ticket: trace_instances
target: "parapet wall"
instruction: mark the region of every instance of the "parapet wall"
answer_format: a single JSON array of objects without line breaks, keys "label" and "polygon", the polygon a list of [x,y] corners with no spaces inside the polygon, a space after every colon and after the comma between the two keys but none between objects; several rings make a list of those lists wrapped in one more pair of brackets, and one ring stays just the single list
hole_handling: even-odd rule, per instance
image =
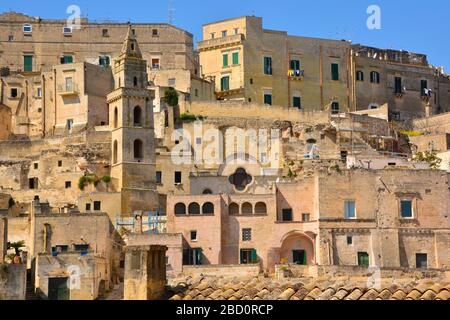
[{"label": "parapet wall", "polygon": [[234,118],[256,118],[270,120],[279,120],[303,123],[310,123],[314,124],[329,123],[330,117],[330,113],[326,111],[301,111],[296,108],[291,108],[279,106],[269,106],[252,103],[244,103],[240,101],[224,101],[212,102],[199,101],[197,102],[192,102],[184,107],[187,109],[180,112],[188,112],[197,116],[212,117],[218,117],[225,118],[229,117]]},{"label": "parapet wall", "polygon": [[0,300],[25,300],[26,288],[26,264],[0,264]]},{"label": "parapet wall", "polygon": [[189,266],[183,266],[183,276],[189,276],[193,277],[198,276],[208,276],[231,277],[255,277],[259,276],[261,269],[259,264],[251,264],[247,265],[211,265]]}]

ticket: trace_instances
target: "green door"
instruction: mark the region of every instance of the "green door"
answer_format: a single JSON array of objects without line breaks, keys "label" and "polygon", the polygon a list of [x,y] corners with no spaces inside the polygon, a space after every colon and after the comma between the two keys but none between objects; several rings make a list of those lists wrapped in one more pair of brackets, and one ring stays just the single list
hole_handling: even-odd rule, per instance
[{"label": "green door", "polygon": [[369,257],[368,253],[364,252],[358,252],[358,266],[367,267],[369,267]]},{"label": "green door", "polygon": [[33,70],[33,56],[29,55],[25,55],[24,58],[24,71],[27,72],[32,72]]},{"label": "green door", "polygon": [[66,277],[64,278],[49,278],[48,287],[48,296],[49,300],[70,300],[70,291],[68,287],[68,278]]}]

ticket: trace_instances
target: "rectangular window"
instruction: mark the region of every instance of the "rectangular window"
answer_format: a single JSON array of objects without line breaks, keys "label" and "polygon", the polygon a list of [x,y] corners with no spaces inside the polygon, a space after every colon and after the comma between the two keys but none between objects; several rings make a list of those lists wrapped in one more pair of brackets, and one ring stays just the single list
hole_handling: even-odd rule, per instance
[{"label": "rectangular window", "polygon": [[16,88],[11,88],[10,95],[11,98],[17,98],[18,96],[18,89]]},{"label": "rectangular window", "polygon": [[73,90],[73,79],[72,77],[69,77],[65,78],[65,91],[68,92],[72,92]]},{"label": "rectangular window", "polygon": [[156,171],[156,182],[157,184],[161,184],[162,182],[162,172],[160,171]]},{"label": "rectangular window", "polygon": [[335,63],[331,64],[331,73],[332,77],[331,77],[333,81],[338,81],[339,79],[339,65]]},{"label": "rectangular window", "polygon": [[401,217],[407,219],[413,218],[412,201],[410,200],[402,200],[401,203]]},{"label": "rectangular window", "polygon": [[197,241],[197,231],[191,231],[190,233],[190,237],[191,241]]},{"label": "rectangular window", "polygon": [[57,253],[68,252],[68,245],[57,245],[54,247],[52,247],[52,252]]},{"label": "rectangular window", "polygon": [[349,235],[348,237],[347,235],[347,245],[352,245],[353,243],[353,236]]},{"label": "rectangular window", "polygon": [[160,67],[160,59],[158,58],[152,58],[151,61],[152,69],[159,69]]},{"label": "rectangular window", "polygon": [[40,98],[42,97],[42,88],[41,87],[37,87],[37,97]]},{"label": "rectangular window", "polygon": [[110,65],[110,57],[105,55],[103,56],[99,56],[99,64],[100,66],[109,67]]},{"label": "rectangular window", "polygon": [[14,40],[14,36],[13,35],[9,35],[8,37],[8,41],[11,42]]},{"label": "rectangular window", "polygon": [[72,27],[68,26],[64,26],[63,29],[63,34],[67,34],[68,35],[72,34]]},{"label": "rectangular window", "polygon": [[299,75],[300,67],[300,60],[291,60],[290,63],[290,69],[293,70],[293,75],[295,76],[299,76],[300,74]]},{"label": "rectangular window", "polygon": [[356,206],[355,201],[351,200],[346,200],[344,203],[345,219],[356,219]]},{"label": "rectangular window", "polygon": [[101,202],[99,201],[94,201],[94,211],[100,211],[101,209]]},{"label": "rectangular window", "polygon": [[258,261],[258,259],[256,249],[241,249],[240,254],[240,260],[241,264],[248,264],[257,263]]},{"label": "rectangular window", "polygon": [[293,213],[292,209],[288,208],[290,209],[282,209],[282,221],[293,221]]},{"label": "rectangular window", "polygon": [[232,55],[232,61],[233,65],[238,65],[239,63],[239,52],[233,52]]},{"label": "rectangular window", "polygon": [[182,180],[182,173],[177,171],[178,172],[175,172],[174,176],[174,180],[175,184],[181,184]]},{"label": "rectangular window", "polygon": [[421,80],[421,96],[430,96],[430,95],[428,88],[428,84],[427,80]]},{"label": "rectangular window", "polygon": [[380,73],[375,71],[372,71],[370,74],[370,79],[371,83],[379,84],[380,82]]},{"label": "rectangular window", "polygon": [[245,228],[243,229],[242,230],[242,241],[251,241],[252,239],[252,233],[250,228]]},{"label": "rectangular window", "polygon": [[222,37],[227,37],[227,30],[223,30],[225,31],[222,31]]},{"label": "rectangular window", "polygon": [[228,67],[228,53],[224,53],[226,54],[223,54],[223,67]]},{"label": "rectangular window", "polygon": [[170,87],[174,87],[176,84],[176,78],[170,78],[168,81],[169,88]]},{"label": "rectangular window", "polygon": [[87,212],[91,210],[91,204],[90,203],[86,203],[85,208],[85,209]]},{"label": "rectangular window", "polygon": [[102,29],[102,36],[105,37],[109,37],[109,30],[107,29]]},{"label": "rectangular window", "polygon": [[395,77],[395,89],[394,89],[396,94],[398,94],[403,93],[402,82],[402,78],[400,77]]},{"label": "rectangular window", "polygon": [[70,130],[68,131],[72,130],[73,126],[73,119],[67,119],[66,122],[66,126],[67,130]]},{"label": "rectangular window", "polygon": [[158,30],[159,29],[152,29],[152,35],[153,37],[157,37],[159,35]]},{"label": "rectangular window", "polygon": [[309,222],[310,220],[310,214],[308,213],[303,213],[302,216],[302,221],[305,222]]},{"label": "rectangular window", "polygon": [[361,71],[357,71],[356,74],[356,80],[359,81],[364,81],[364,73]]},{"label": "rectangular window", "polygon": [[230,78],[229,76],[225,76],[221,78],[221,91],[229,91],[230,89]]},{"label": "rectangular window", "polygon": [[183,252],[183,265],[202,265],[203,255],[202,249],[200,248],[196,248],[192,249],[184,249]]},{"label": "rectangular window", "polygon": [[71,181],[66,181],[65,183],[65,187],[66,189],[70,189],[71,187]]},{"label": "rectangular window", "polygon": [[366,252],[358,252],[358,266],[367,267],[369,267],[369,254]]},{"label": "rectangular window", "polygon": [[38,163],[34,163],[34,169],[38,169]]},{"label": "rectangular window", "polygon": [[270,57],[264,57],[264,74],[267,75],[272,75],[272,58]]},{"label": "rectangular window", "polygon": [[235,35],[238,35],[239,33],[239,28],[234,28]]},{"label": "rectangular window", "polygon": [[23,32],[26,33],[31,33],[32,31],[32,25],[28,24],[24,24],[23,27]]},{"label": "rectangular window", "polygon": [[264,104],[268,105],[272,105],[272,93],[268,91],[267,90],[264,94]]},{"label": "rectangular window", "polygon": [[38,178],[29,178],[29,189],[38,189]]},{"label": "rectangular window", "polygon": [[301,109],[301,97],[299,96],[294,96],[293,99],[293,107],[296,108]]},{"label": "rectangular window", "polygon": [[62,167],[62,163],[63,164],[62,160],[58,160],[58,167]]},{"label": "rectangular window", "polygon": [[210,34],[211,38],[211,39],[215,39],[215,33],[214,32]]},{"label": "rectangular window", "polygon": [[331,114],[339,114],[340,110],[339,102],[332,102],[331,107]]},{"label": "rectangular window", "polygon": [[70,55],[66,55],[62,56],[60,60],[61,64],[66,64],[73,63],[73,57]]},{"label": "rectangular window", "polygon": [[24,71],[27,72],[32,72],[33,70],[33,56],[31,55],[25,55],[24,58]]},{"label": "rectangular window", "polygon": [[428,268],[427,258],[427,254],[421,253],[416,253],[416,268],[424,268],[424,269]]}]

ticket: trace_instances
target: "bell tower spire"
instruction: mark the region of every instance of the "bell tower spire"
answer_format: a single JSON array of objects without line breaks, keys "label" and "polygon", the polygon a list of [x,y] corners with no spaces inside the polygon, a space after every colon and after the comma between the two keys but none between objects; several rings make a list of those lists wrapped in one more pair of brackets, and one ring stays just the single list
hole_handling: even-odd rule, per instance
[{"label": "bell tower spire", "polygon": [[120,58],[133,58],[142,59],[142,54],[139,46],[133,29],[131,24],[129,24],[127,34],[124,40],[122,47],[121,54]]}]

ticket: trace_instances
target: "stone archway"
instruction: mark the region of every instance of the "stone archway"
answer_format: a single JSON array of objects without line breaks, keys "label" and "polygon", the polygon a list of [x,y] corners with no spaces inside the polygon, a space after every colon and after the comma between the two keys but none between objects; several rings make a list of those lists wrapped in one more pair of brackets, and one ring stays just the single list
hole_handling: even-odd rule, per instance
[{"label": "stone archway", "polygon": [[290,263],[302,265],[308,265],[315,264],[315,255],[314,240],[308,235],[302,232],[298,231],[294,231],[287,234],[283,237],[281,241],[280,256],[280,260],[286,260]]}]

